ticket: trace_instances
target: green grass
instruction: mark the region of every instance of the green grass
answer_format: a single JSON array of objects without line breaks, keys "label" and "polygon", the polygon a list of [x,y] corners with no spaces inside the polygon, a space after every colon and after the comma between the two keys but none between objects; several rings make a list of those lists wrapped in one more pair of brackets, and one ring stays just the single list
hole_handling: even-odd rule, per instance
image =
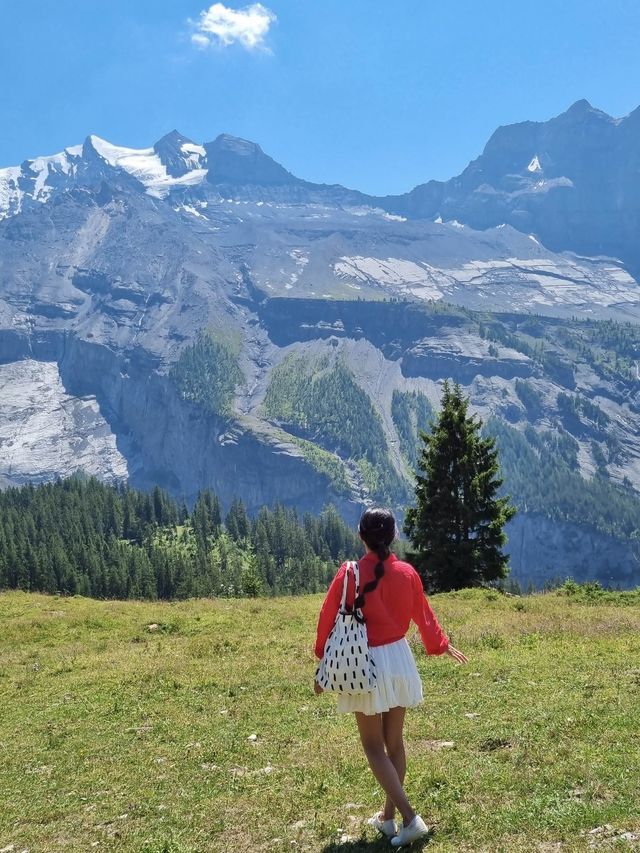
[{"label": "green grass", "polygon": [[[332,696],[312,696],[312,644],[321,596],[248,600],[190,600],[177,603],[115,602],[11,592],[0,595],[0,849],[15,844],[15,851],[135,851],[181,853],[200,851],[317,851],[351,853],[391,849],[365,827],[365,821],[382,799],[359,748],[353,718],[336,714]],[[433,596],[432,604],[455,643],[471,657],[468,667],[456,667],[449,658],[428,658],[415,646],[425,692],[425,704],[407,714],[408,793],[435,831],[428,851],[636,850],[640,840],[616,839],[616,832],[639,833],[638,778],[638,710],[640,706],[640,606],[617,603],[604,596],[586,603],[563,592],[512,599],[488,590]],[[586,835],[608,823],[612,828]]]}]

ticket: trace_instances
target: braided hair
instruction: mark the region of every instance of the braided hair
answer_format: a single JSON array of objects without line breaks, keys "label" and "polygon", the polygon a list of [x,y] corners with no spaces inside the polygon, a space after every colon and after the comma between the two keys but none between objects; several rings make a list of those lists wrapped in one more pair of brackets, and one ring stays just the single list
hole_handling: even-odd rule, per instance
[{"label": "braided hair", "polygon": [[366,594],[375,590],[384,573],[384,562],[390,554],[390,547],[397,534],[395,518],[389,510],[384,508],[369,508],[362,514],[358,527],[358,531],[362,540],[378,557],[378,562],[375,568],[375,575],[373,580],[366,584],[354,602],[354,610],[362,608]]}]

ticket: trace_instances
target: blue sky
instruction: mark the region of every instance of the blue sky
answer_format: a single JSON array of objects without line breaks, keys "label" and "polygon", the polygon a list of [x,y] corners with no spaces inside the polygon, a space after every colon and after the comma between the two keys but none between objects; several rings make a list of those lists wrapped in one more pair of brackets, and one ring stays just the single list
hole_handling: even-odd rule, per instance
[{"label": "blue sky", "polygon": [[402,192],[430,178],[444,179],[460,172],[480,151],[497,125],[550,118],[582,97],[613,115],[623,116],[640,104],[640,4],[635,0],[536,0],[393,0],[267,0],[260,4],[227,1],[221,5],[191,0],[0,0],[0,166],[14,165],[31,156],[54,153],[95,133],[119,145],[145,148],[174,127],[201,143],[225,131],[254,140],[292,172],[309,180],[340,183],[374,193]]}]

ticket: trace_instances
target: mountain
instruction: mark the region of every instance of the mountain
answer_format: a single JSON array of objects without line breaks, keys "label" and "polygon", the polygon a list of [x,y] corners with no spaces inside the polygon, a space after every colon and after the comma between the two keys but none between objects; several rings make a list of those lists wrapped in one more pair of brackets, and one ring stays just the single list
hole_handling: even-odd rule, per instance
[{"label": "mountain", "polygon": [[418,186],[407,194],[385,202],[386,208],[411,217],[456,219],[476,228],[484,229],[506,223],[526,233],[533,233],[546,246],[555,251],[570,251],[588,255],[607,255],[621,259],[635,276],[640,270],[640,249],[636,237],[640,223],[640,107],[622,119],[615,119],[581,99],[558,117],[545,122],[525,122],[500,128],[492,135],[482,154],[459,175],[446,182],[431,181]]},{"label": "mountain", "polygon": [[209,169],[208,180],[215,185],[241,185],[246,184],[263,186],[296,185],[303,183],[262,151],[258,144],[223,134],[205,146]]},{"label": "mountain", "polygon": [[[522,510],[510,527],[512,562],[517,578],[538,582],[566,573],[630,586],[637,577],[637,531],[640,527],[640,441],[637,436],[639,331],[640,289],[627,264],[613,257],[580,255],[566,249],[561,234],[550,249],[541,235],[502,220],[487,227],[465,215],[463,201],[474,197],[471,178],[459,212],[411,208],[411,197],[378,199],[337,185],[312,184],[291,174],[254,143],[223,135],[202,146],[174,130],[147,149],[122,148],[92,135],[81,145],[0,172],[0,484],[46,480],[81,468],[106,480],[126,479],[142,489],[158,484],[191,501],[201,488],[213,487],[226,507],[239,495],[252,511],[277,501],[315,513],[330,499],[352,521],[366,501],[385,501],[401,512],[410,498],[419,429],[427,427],[445,377],[459,381],[502,445],[507,487]],[[503,189],[517,154],[505,128],[505,143],[489,143],[492,180]],[[534,149],[527,164],[549,170],[550,145]],[[554,122],[572,124],[574,108]],[[586,128],[583,150],[596,146]],[[601,174],[611,168],[602,156]]]}]

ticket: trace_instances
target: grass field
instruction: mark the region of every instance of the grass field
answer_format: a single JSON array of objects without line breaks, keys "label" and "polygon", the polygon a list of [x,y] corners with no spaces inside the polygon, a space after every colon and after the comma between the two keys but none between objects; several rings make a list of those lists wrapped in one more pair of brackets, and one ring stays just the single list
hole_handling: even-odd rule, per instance
[{"label": "grass field", "polygon": [[[391,849],[365,825],[382,797],[364,762],[352,717],[336,715],[332,696],[314,697],[311,686],[314,664],[312,645],[321,597],[239,600],[193,600],[176,603],[108,602],[10,592],[0,597],[0,851],[142,851],[146,853],[185,853],[193,851],[317,851],[345,853]],[[640,850],[640,605],[623,599],[590,603],[554,593],[523,598],[506,597],[487,590],[434,596],[431,602],[454,643],[471,657],[468,667],[457,667],[448,657],[429,658],[414,644],[425,692],[425,705],[407,713],[408,793],[435,832],[425,847],[429,852]]]}]

